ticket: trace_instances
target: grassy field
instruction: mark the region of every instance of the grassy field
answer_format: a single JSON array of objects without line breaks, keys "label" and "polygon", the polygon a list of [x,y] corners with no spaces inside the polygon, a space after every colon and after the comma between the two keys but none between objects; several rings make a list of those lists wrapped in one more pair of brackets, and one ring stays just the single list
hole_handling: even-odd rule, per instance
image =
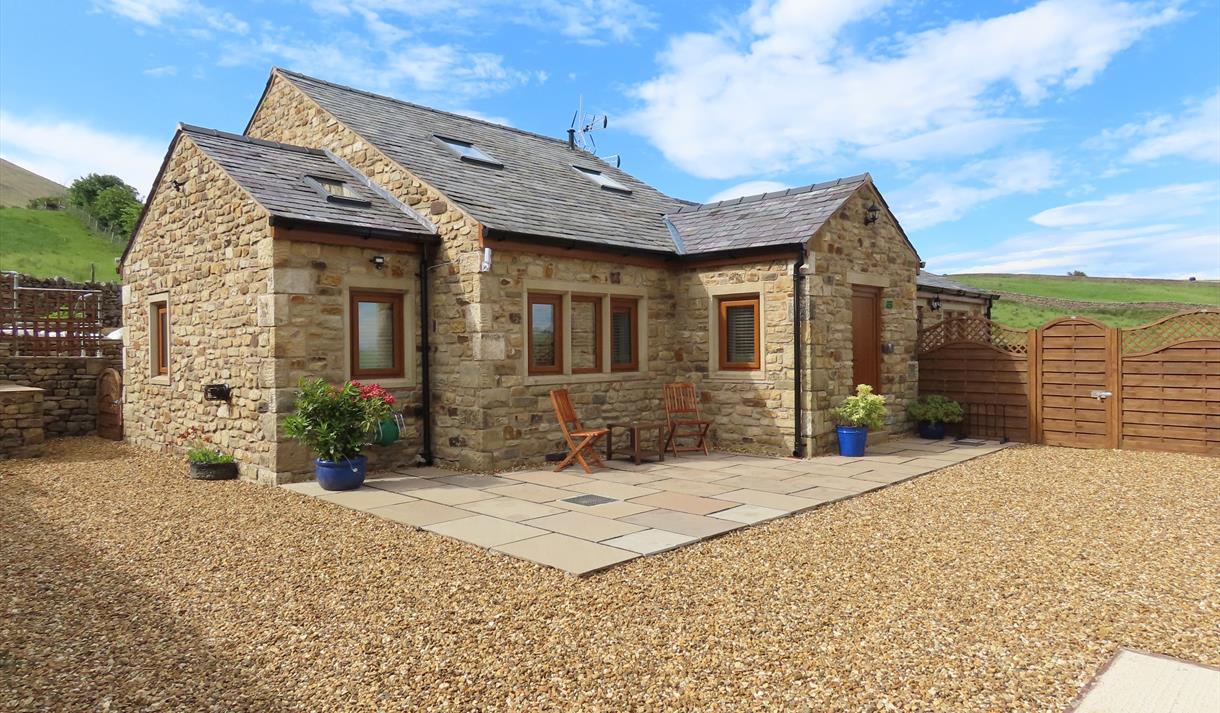
[{"label": "grassy field", "polygon": [[1191,283],[1184,280],[1150,280],[1115,278],[1073,278],[1054,276],[1016,275],[965,275],[952,275],[955,280],[984,289],[1090,302],[1177,302],[1214,305],[1220,306],[1220,282],[1212,281]]},{"label": "grassy field", "polygon": [[[993,304],[992,313],[993,320],[1020,329],[1039,327],[1051,320],[1059,317],[1066,316],[1063,310],[1026,304],[1000,299]],[[1087,310],[1075,315],[1090,318],[1113,327],[1131,327],[1149,323],[1174,312],[1174,310],[1144,310],[1117,308],[1110,310]]]},{"label": "grassy field", "polygon": [[0,270],[16,271],[40,277],[62,276],[74,280],[89,280],[91,264],[95,266],[98,281],[114,281],[118,279],[115,269],[115,258],[122,253],[122,245],[92,232],[76,217],[62,211],[43,211],[9,207],[0,209]]}]

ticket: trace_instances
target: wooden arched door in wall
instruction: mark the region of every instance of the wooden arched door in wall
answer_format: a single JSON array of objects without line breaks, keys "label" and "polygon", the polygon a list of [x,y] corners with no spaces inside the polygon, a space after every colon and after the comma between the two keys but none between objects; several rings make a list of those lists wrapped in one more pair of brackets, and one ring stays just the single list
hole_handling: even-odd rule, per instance
[{"label": "wooden arched door in wall", "polygon": [[123,440],[122,390],[122,380],[120,372],[114,369],[108,368],[99,375],[97,385],[97,433],[99,437],[114,440]]},{"label": "wooden arched door in wall", "polygon": [[867,384],[873,387],[876,394],[883,391],[880,381],[881,329],[881,289],[871,286],[853,285],[852,315],[853,369],[853,392],[856,385]]}]

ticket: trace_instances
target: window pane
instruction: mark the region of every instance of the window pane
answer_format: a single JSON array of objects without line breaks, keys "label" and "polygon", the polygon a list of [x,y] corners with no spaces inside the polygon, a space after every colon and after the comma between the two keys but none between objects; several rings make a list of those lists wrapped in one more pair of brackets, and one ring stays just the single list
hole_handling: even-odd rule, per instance
[{"label": "window pane", "polygon": [[612,364],[629,364],[633,362],[634,353],[633,344],[635,337],[633,331],[632,316],[633,310],[626,308],[616,308],[612,311],[611,324],[611,346]]},{"label": "window pane", "polygon": [[532,330],[530,355],[533,366],[557,366],[557,359],[555,317],[555,305],[550,303],[534,303],[530,305],[531,313],[531,324]]},{"label": "window pane", "polygon": [[599,367],[598,342],[598,332],[601,305],[600,300],[573,297],[571,304],[571,321],[570,325],[571,341],[571,366],[573,371],[594,371]]},{"label": "window pane", "polygon": [[394,309],[392,303],[380,302],[357,302],[358,344],[357,369],[364,370],[393,369],[395,365],[394,360]]},{"label": "window pane", "polygon": [[745,364],[754,363],[756,350],[755,336],[755,307],[751,305],[731,305],[725,307],[726,333],[726,361],[730,363]]}]

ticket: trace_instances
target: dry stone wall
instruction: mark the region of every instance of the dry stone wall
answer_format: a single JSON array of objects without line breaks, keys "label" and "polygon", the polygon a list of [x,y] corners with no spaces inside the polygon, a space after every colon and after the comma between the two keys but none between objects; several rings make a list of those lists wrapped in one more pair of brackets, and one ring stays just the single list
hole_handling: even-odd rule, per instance
[{"label": "dry stone wall", "polygon": [[96,396],[98,375],[106,368],[117,368],[121,365],[114,358],[100,357],[10,357],[0,358],[0,382],[38,388],[44,390],[42,410],[45,433],[49,437],[86,435],[95,432],[97,411]]},{"label": "dry stone wall", "polygon": [[0,384],[0,459],[12,457],[35,457],[40,454],[45,435],[43,415],[43,390],[38,388],[14,385]]}]

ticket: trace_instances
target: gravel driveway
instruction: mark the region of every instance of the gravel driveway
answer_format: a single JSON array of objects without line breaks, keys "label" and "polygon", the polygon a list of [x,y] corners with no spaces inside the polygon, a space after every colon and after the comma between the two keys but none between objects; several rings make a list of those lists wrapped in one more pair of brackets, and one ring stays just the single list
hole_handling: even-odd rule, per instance
[{"label": "gravel driveway", "polygon": [[182,463],[91,438],[54,441],[41,461],[0,461],[0,709],[11,710],[743,710],[1060,710],[1120,645],[1220,665],[1220,460],[1177,455],[1017,447],[826,508],[628,564],[584,580],[288,492],[236,482],[208,483],[186,480]]}]

